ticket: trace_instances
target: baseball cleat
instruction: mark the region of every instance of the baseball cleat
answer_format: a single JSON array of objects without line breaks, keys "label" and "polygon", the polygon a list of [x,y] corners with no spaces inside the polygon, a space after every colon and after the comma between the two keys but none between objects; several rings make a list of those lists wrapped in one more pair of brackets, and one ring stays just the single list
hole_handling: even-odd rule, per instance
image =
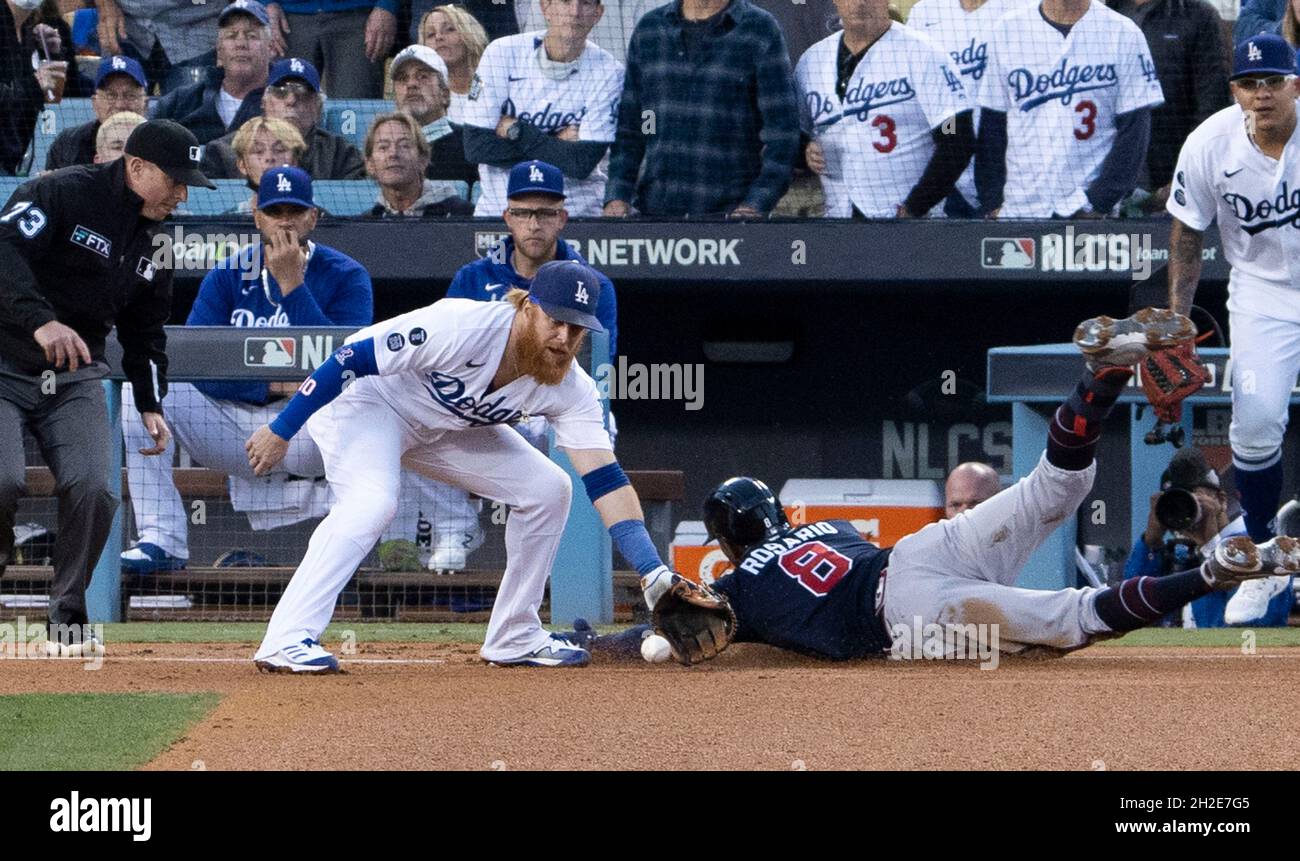
[{"label": "baseball cleat", "polygon": [[1280,575],[1290,575],[1300,572],[1300,539],[1280,535],[1258,546],[1248,536],[1236,536],[1224,540],[1216,546],[1211,556],[1202,566],[1202,575],[1210,585],[1218,589],[1225,589],[1252,580]]},{"label": "baseball cleat", "polygon": [[481,546],[484,539],[482,529],[455,533],[450,533],[438,536],[427,564],[428,569],[438,574],[457,572],[466,570],[468,562],[468,555]]},{"label": "baseball cleat", "polygon": [[65,643],[58,640],[49,640],[45,642],[44,654],[49,657],[60,658],[73,658],[80,659],[104,657],[105,649],[103,644],[96,636],[90,636],[82,640]]},{"label": "baseball cleat", "polygon": [[336,673],[340,671],[337,659],[322,647],[318,641],[307,638],[298,643],[286,647],[263,659],[254,659],[259,671],[275,673]]},{"label": "baseball cleat", "polygon": [[1227,603],[1224,610],[1224,624],[1229,625],[1242,625],[1251,623],[1261,619],[1267,614],[1270,602],[1289,588],[1292,582],[1291,575],[1276,575],[1247,581],[1240,586]]},{"label": "baseball cleat", "polygon": [[1197,334],[1196,327],[1190,319],[1167,309],[1145,308],[1129,317],[1117,320],[1104,315],[1084,321],[1075,329],[1074,342],[1092,365],[1098,368],[1132,366],[1146,358],[1149,351],[1174,347],[1194,340]]},{"label": "baseball cleat", "polygon": [[550,667],[586,667],[590,662],[590,653],[561,634],[552,633],[546,645],[517,659],[507,660],[493,660],[488,662],[494,666],[512,667],[519,666]]}]

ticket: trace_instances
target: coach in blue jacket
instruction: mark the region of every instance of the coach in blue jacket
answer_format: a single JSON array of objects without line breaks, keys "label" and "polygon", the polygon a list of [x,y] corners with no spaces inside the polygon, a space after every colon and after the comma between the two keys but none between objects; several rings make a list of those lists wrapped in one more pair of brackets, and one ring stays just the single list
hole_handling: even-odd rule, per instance
[{"label": "coach in blue jacket", "polygon": [[[494,301],[501,301],[511,288],[528,289],[534,275],[544,263],[554,260],[577,260],[587,264],[578,251],[559,237],[567,222],[563,173],[554,165],[534,160],[518,164],[511,170],[507,190],[507,208],[502,214],[511,235],[494,247],[488,256],[461,267],[448,289],[447,297]],[[617,352],[617,303],[614,286],[604,274],[597,272],[600,277],[601,290],[596,316],[609,334],[609,348],[611,361]]]}]

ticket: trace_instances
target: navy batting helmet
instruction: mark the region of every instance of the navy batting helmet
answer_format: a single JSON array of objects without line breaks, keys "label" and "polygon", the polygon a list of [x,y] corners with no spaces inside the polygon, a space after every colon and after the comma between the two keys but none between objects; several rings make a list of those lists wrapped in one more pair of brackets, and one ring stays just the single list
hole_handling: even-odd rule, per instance
[{"label": "navy batting helmet", "polygon": [[745,550],[788,529],[790,525],[777,497],[761,480],[745,477],[736,477],[723,482],[706,498],[703,508],[703,519],[710,539],[723,539],[738,549]]}]

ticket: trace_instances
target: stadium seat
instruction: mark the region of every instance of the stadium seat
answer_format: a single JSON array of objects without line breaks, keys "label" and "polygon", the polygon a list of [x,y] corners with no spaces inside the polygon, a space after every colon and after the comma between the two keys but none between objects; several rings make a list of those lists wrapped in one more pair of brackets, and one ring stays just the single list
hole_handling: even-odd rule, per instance
[{"label": "stadium seat", "polygon": [[62,131],[95,120],[95,115],[90,98],[83,99],[65,99],[57,104],[46,105],[37,118],[31,149],[32,157],[30,162],[29,173],[33,175],[43,170],[49,150],[56,136]]},{"label": "stadium seat", "polygon": [[214,190],[198,187],[190,187],[188,201],[177,208],[176,214],[181,215],[210,216],[214,215],[231,214],[238,205],[249,198],[251,191],[244,179],[220,179],[212,181],[218,187]]},{"label": "stadium seat", "polygon": [[362,99],[358,100],[329,100],[326,104],[322,121],[322,125],[326,130],[346,136],[353,142],[358,149],[362,149],[367,132],[375,116],[394,111],[396,106],[391,102],[377,99]]},{"label": "stadium seat", "polygon": [[374,205],[379,193],[377,184],[371,180],[318,180],[313,183],[313,197],[317,206],[334,216],[352,216],[366,214]]}]

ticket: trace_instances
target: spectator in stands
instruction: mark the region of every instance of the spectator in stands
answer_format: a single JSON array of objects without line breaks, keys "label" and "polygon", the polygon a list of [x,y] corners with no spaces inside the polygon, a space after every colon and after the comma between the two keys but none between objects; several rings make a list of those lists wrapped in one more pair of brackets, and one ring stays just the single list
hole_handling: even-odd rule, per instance
[{"label": "spectator in stands", "polygon": [[430,145],[432,153],[426,178],[463,181],[470,185],[479,180],[477,166],[465,160],[463,128],[446,117],[450,99],[445,62],[433,49],[418,44],[407,47],[395,57],[390,67],[397,109],[411,115],[422,128],[424,138]]},{"label": "spectator in stands", "polygon": [[[628,44],[637,22],[647,11],[661,4],[663,0],[601,0],[606,9],[604,14],[587,37],[611,55],[621,64],[625,64]],[[519,31],[524,33],[544,30],[547,26],[542,11],[540,0],[521,0],[519,7]],[[806,7],[802,5],[796,7],[801,15],[806,12]],[[778,0],[788,6],[790,0]]]},{"label": "spectator in stands", "polygon": [[328,4],[313,0],[277,0],[268,4],[277,55],[306,58],[323,71],[328,93],[335,99],[376,99],[382,97],[384,61],[396,38],[399,0],[334,0]]},{"label": "spectator in stands", "polygon": [[[488,255],[459,268],[448,289],[446,297],[500,302],[512,288],[528,289],[535,274],[542,265],[553,260],[575,260],[586,263],[576,248],[559,237],[569,218],[565,206],[565,179],[558,167],[538,161],[520,163],[512,170],[508,181],[507,206],[503,216],[510,235],[495,246]],[[440,527],[435,520],[434,560],[452,568],[463,567],[465,554],[475,546],[473,534]],[[617,348],[617,299],[613,284],[599,272],[601,289],[596,315],[608,334],[611,360]],[[459,512],[458,524],[470,516],[476,522],[466,491],[445,485],[442,497],[448,513]],[[545,450],[545,420],[534,420],[517,428],[534,444]],[[616,434],[610,414],[611,439]]]},{"label": "spectator in stands", "polygon": [[625,83],[620,103],[617,138],[612,151],[604,214],[621,217],[635,211],[652,216],[724,214],[735,217],[763,217],[774,207],[787,188],[800,143],[799,110],[785,40],[774,18],[745,0],[679,0],[648,11],[637,24],[629,45]]},{"label": "spectator in stands", "polygon": [[1107,0],[1107,5],[1134,21],[1144,33],[1166,102],[1152,111],[1150,144],[1147,150],[1145,167],[1138,179],[1143,213],[1164,213],[1176,162],[1182,145],[1192,130],[1230,102],[1226,67],[1222,61],[1224,50],[1219,14],[1204,0]]},{"label": "spectator in stands", "polygon": [[257,208],[257,189],[266,170],[279,165],[299,166],[306,149],[306,145],[298,129],[284,120],[264,117],[255,117],[244,124],[235,135],[231,144],[239,173],[246,178],[253,191],[249,199],[240,203],[235,209],[235,213],[254,213]]},{"label": "spectator in stands", "polygon": [[100,126],[97,132],[95,142],[95,151],[92,158],[93,164],[102,164],[114,161],[123,155],[125,144],[131,132],[139,125],[147,120],[139,113],[124,111],[109,116]]},{"label": "spectator in stands", "polygon": [[263,90],[267,84],[271,55],[271,39],[266,9],[255,0],[238,0],[223,9],[218,18],[217,67],[208,68],[204,81],[178,88],[160,100],[154,108],[154,117],[172,119],[187,127],[205,144],[235,130],[262,110]]},{"label": "spectator in stands", "polygon": [[97,136],[101,123],[110,116],[119,112],[146,113],[146,80],[144,70],[136,60],[121,55],[102,58],[96,74],[92,104],[96,119],[87,123],[62,130],[54,140],[47,155],[44,170],[53,170],[77,164],[88,164],[94,161],[97,148]]},{"label": "spectator in stands", "polygon": [[473,207],[467,200],[449,191],[446,185],[425,178],[432,150],[416,120],[406,113],[396,112],[376,117],[367,134],[364,145],[366,170],[379,186],[379,197],[370,214],[376,217],[406,216],[411,217],[441,217],[451,215],[473,215]]},{"label": "spectator in stands", "polygon": [[58,16],[56,5],[48,0],[35,9],[28,3],[3,0],[0,4],[0,174],[15,174],[22,163],[33,137],[37,117],[46,103],[66,98],[82,98],[90,92],[90,86],[76,71],[75,56],[69,28]]},{"label": "spectator in stands", "polygon": [[[804,54],[795,70],[805,132],[813,137],[805,149],[808,166],[822,177],[827,216],[862,218],[923,217],[950,193],[973,155],[975,140],[970,103],[958,78],[949,67],[949,56],[936,44],[915,30],[894,23],[889,15],[889,0],[836,0],[845,29],[820,41]],[[889,97],[883,107],[874,80],[891,80]]]},{"label": "spectator in stands", "polygon": [[945,484],[945,518],[950,519],[996,495],[1002,489],[999,475],[992,467],[985,463],[972,461],[960,464],[950,472]]},{"label": "spectator in stands", "polygon": [[541,0],[548,27],[544,33],[521,34],[491,42],[483,56],[476,79],[479,89],[470,96],[466,113],[465,138],[467,158],[479,164],[481,191],[474,215],[496,217],[506,206],[507,179],[513,166],[526,159],[542,159],[561,168],[567,178],[569,211],[576,216],[600,216],[608,176],[606,154],[614,139],[618,100],[623,83],[623,68],[608,53],[586,39],[604,12],[599,0]]},{"label": "spectator in stands", "polygon": [[[484,46],[487,42],[525,31],[521,24],[524,6],[535,5],[536,0],[470,0],[464,0],[454,6],[470,15],[484,32]],[[441,4],[443,0],[412,0],[410,38],[412,42],[428,43],[423,41],[424,25],[429,14]]]},{"label": "spectator in stands", "polygon": [[[310,177],[299,168],[282,166],[264,172],[259,189],[259,206],[253,217],[262,241],[227,258],[206,274],[185,325],[250,327],[285,326],[366,326],[373,320],[373,291],[369,274],[357,261],[336,250],[308,239],[318,223]],[[163,401],[177,440],[201,466],[228,474],[233,508],[246,514],[253,529],[270,529],[326,514],[329,497],[321,455],[308,434],[298,435],[277,471],[263,478],[252,475],[243,444],[255,428],[273,418],[298,383],[247,380],[171,385]],[[139,542],[120,556],[123,569],[140,574],[183,568],[189,556],[186,511],[171,478],[171,457],[144,457],[138,450],[150,446],[139,421],[124,419],[128,481]],[[416,535],[421,510],[432,510],[431,485],[424,478],[415,478],[412,492],[405,492],[390,534],[407,538]],[[134,403],[131,386],[123,386],[124,403]]]},{"label": "spectator in stands", "polygon": [[[982,211],[1003,218],[1103,218],[1115,213],[1120,202],[1133,192],[1150,139],[1152,111],[1164,101],[1155,65],[1143,34],[1132,21],[1093,0],[1045,0],[1039,5],[1017,6],[999,21],[989,45],[988,64],[978,96],[981,113],[975,178]],[[1024,54],[1020,41],[1028,28],[1044,21],[1057,31],[1048,35],[1063,45],[1078,32],[1080,40],[1089,40],[1086,56]],[[1080,80],[1100,68],[1107,73],[1094,75],[1086,99],[1075,98]],[[1056,129],[1073,130],[1058,136]]]},{"label": "spectator in stands", "polygon": [[1233,30],[1234,44],[1239,44],[1251,36],[1264,33],[1285,35],[1281,31],[1281,23],[1290,0],[1241,0],[1241,7]]},{"label": "spectator in stands", "polygon": [[[319,124],[323,107],[318,72],[312,64],[299,58],[278,60],[272,67],[262,104],[261,114],[266,117],[285,120],[297,128],[307,146],[299,164],[316,180],[361,179],[365,174],[365,166],[360,153],[348,138],[321,128]],[[232,147],[234,133],[229,133],[207,147],[204,158],[204,171],[210,178],[240,178],[236,155]]]},{"label": "spectator in stands", "polygon": [[482,24],[463,7],[456,5],[438,5],[421,18],[418,42],[435,50],[444,61],[448,70],[448,81],[451,92],[451,101],[448,114],[451,121],[463,125],[465,121],[465,111],[469,92],[474,81],[478,66],[489,40]]},{"label": "spectator in stands", "polygon": [[1280,35],[1294,48],[1300,47],[1300,11],[1296,11],[1300,5],[1296,0],[1289,0],[1280,28]]},{"label": "spectator in stands", "polygon": [[218,64],[217,54],[213,47],[218,37],[218,19],[225,7],[223,2],[178,2],[174,0],[97,0],[99,49],[106,55],[122,54],[138,60],[144,68],[150,86],[157,86],[159,95],[165,95],[179,88],[202,82],[209,68]]}]

